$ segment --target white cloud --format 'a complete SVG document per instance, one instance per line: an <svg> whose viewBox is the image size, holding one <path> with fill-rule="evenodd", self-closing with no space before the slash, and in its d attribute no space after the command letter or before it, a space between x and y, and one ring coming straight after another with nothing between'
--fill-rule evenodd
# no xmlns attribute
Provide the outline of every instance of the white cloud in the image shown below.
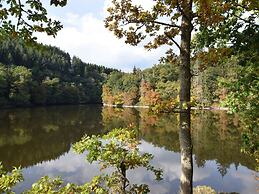
<svg viewBox="0 0 259 194"><path fill-rule="evenodd" d="M43 43L59 47L72 55L80 57L83 61L120 69L124 71L131 71L134 66L141 68L141 69L149 67L157 63L160 57L164 55L166 49L162 48L152 51L145 50L142 45L135 47L125 44L123 40L117 38L109 31L104 26L103 19L99 19L98 15L89 14L81 15L74 13L67 13L62 16L53 16L63 22L64 28L60 31L55 39L43 34L38 34L38 40ZM150 7L153 1L149 0L144 3L144 7ZM108 4L106 0L104 3L103 12ZM102 14L104 18L104 13Z"/></svg>
<svg viewBox="0 0 259 194"><path fill-rule="evenodd" d="M133 4L136 5L141 5L144 9L149 10L151 10L153 6L154 6L156 2L153 0L132 0ZM103 11L105 16L107 13L107 8L111 6L112 5L111 0L105 0L104 2Z"/></svg>

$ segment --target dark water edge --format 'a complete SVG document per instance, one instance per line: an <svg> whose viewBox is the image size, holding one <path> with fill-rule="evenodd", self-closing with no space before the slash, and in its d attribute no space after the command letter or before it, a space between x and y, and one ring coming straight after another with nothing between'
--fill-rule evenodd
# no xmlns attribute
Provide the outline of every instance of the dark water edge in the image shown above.
<svg viewBox="0 0 259 194"><path fill-rule="evenodd" d="M130 179L134 182L139 183L146 183L150 185L151 193L177 193L179 188L180 168L180 153L178 129L178 114L150 115L147 110L138 110L129 108L121 109L91 105L82 105L78 106L57 106L28 108L8 109L0 110L0 160L9 171L15 166L22 166L25 180L14 189L18 194L25 189L30 188L31 184L44 175L55 176L60 176L67 182L72 182L80 184L90 180L94 176L100 173L96 164L91 165L84 160L84 156L75 154L71 149L71 144L77 141L84 135L98 134L105 133L109 130L116 127L124 127L130 124L135 125L139 130L139 135L142 140L141 150L147 152L153 153L155 157L153 161L156 167L161 167L164 172L164 180L160 182L155 182L152 174L146 172L142 169L129 172ZM201 185L209 185L217 191L222 192L256 193L256 188L258 183L255 179L255 161L248 156L240 152L241 144L240 135L242 131L242 127L236 116L230 115L223 111L193 111L191 121L193 150L194 172L194 186Z"/></svg>
<svg viewBox="0 0 259 194"><path fill-rule="evenodd" d="M21 105L17 106L19 105L3 105L5 106L1 105L0 107L0 111L3 110L16 109L37 108L46 108L51 107L68 106L103 106L103 104L101 103L84 103L80 104L41 104L43 105L39 104L35 104Z"/></svg>

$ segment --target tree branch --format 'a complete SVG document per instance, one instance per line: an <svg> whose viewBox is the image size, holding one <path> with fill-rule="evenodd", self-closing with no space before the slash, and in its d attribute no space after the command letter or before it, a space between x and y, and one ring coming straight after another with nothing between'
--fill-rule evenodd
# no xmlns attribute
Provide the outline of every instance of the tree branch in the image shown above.
<svg viewBox="0 0 259 194"><path fill-rule="evenodd" d="M19 8L19 14L17 22L17 27L16 27L18 31L18 27L19 27L22 16L22 12L23 8L22 10L22 5L20 0L18 0Z"/></svg>
<svg viewBox="0 0 259 194"><path fill-rule="evenodd" d="M149 21L147 22L158 24L167 26L177 28L179 28L180 30L181 26L174 24L170 24L158 21Z"/></svg>
<svg viewBox="0 0 259 194"><path fill-rule="evenodd" d="M161 25L168 26L174 28L179 28L180 30L181 26L175 24L171 24L159 21L153 20L155 21L151 20L147 21L143 20L144 21L140 20L127 20L128 23L124 24L127 25L131 23L144 23L142 24L147 23L152 23Z"/></svg>
<svg viewBox="0 0 259 194"><path fill-rule="evenodd" d="M21 21L26 25L32 29L33 29L33 26L29 24L29 23L24 20L24 18L22 18L22 12L23 12L29 15L29 13L25 10L23 9L22 5L21 0L18 0L19 8L19 14L17 24L17 31L18 29L18 28L21 23Z"/></svg>
<svg viewBox="0 0 259 194"><path fill-rule="evenodd" d="M165 35L178 47L180 51L182 50L179 44L170 36L169 36L167 32L165 32Z"/></svg>
<svg viewBox="0 0 259 194"><path fill-rule="evenodd" d="M144 24L143 24L139 26L135 29L134 33L135 31L135 33L144 26Z"/></svg>
<svg viewBox="0 0 259 194"><path fill-rule="evenodd" d="M252 22L241 17L235 14L234 15L234 16L241 20L245 22L256 26L259 27L259 25L255 23L252 23Z"/></svg>
<svg viewBox="0 0 259 194"><path fill-rule="evenodd" d="M235 3L235 6L238 7L239 7L246 10L247 12L249 9L250 8L245 5L242 5L238 3ZM254 7L253 10L258 11L259 11L259 9L256 7Z"/></svg>
<svg viewBox="0 0 259 194"><path fill-rule="evenodd" d="M177 8L180 13L186 18L189 20L189 19L182 8L181 7L179 1L180 0L175 1L177 2Z"/></svg>

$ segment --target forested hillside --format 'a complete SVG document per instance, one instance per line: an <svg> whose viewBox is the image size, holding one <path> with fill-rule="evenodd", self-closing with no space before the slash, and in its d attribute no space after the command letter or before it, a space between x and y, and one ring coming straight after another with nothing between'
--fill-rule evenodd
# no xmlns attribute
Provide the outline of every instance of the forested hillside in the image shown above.
<svg viewBox="0 0 259 194"><path fill-rule="evenodd" d="M101 103L102 84L110 73L116 70L101 66L85 63L76 57L71 58L69 54L56 47L48 46L40 44L25 44L22 40L8 39L0 39L0 106L16 106L39 105L64 104L95 103Z"/></svg>

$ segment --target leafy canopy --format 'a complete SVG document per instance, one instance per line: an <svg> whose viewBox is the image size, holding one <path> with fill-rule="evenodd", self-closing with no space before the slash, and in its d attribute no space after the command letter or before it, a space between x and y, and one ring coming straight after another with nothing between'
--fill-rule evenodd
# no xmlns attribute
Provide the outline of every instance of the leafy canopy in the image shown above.
<svg viewBox="0 0 259 194"><path fill-rule="evenodd" d="M47 11L40 0L26 0L25 2L21 0L0 0L0 35L2 36L11 35L15 37L19 37L29 41L37 39L33 35L34 32L44 32L49 35L56 36L57 33L62 27L61 23L48 17ZM51 0L49 4L57 6L65 6L68 0Z"/></svg>
<svg viewBox="0 0 259 194"><path fill-rule="evenodd" d="M133 0L112 0L112 4L108 9L109 15L105 20L105 26L110 30L119 38L125 38L125 42L132 45L136 45L145 39L150 42L144 44L146 49L155 49L163 45L167 45L169 46L176 45L181 52L184 45L178 42L177 36L181 35L184 30L186 30L184 24L180 22L185 17L194 30L204 32L199 38L199 42L204 41L203 36L208 37L205 31L217 29L219 33L222 29L226 31L225 27L227 22L226 19L230 17L232 21L231 25L238 19L246 23L250 23L250 20L253 20L255 14L258 13L259 7L259 2L255 0L244 0L240 1L234 0L227 1L221 0L210 1L200 0L190 0L186 1L180 0L159 0L153 1L153 5L149 10L140 5L136 5ZM252 15L247 20L243 17L246 13L250 13ZM167 53L168 56L172 56L173 50L169 49ZM206 44L202 44L202 46L208 46ZM226 32L224 36L228 36ZM214 36L218 33L214 33L213 38ZM207 38L207 43L210 43ZM227 29L231 29L231 26Z"/></svg>
<svg viewBox="0 0 259 194"><path fill-rule="evenodd" d="M170 45L177 44L178 47L180 47L173 39L179 34L182 28L179 24L180 17L185 15L188 10L183 10L186 6L186 2L192 4L192 1L165 0L160 0L154 1L153 6L150 10L146 10L140 5L135 5L132 0L112 0L112 5L108 9L109 15L105 20L107 28L114 32L115 35L120 38L126 37L126 43L131 43L129 44L135 45L148 36L153 40L147 44L146 48L150 49L158 47L165 44ZM191 18L187 18L191 21L193 18L197 18L194 22L201 24L211 24L212 22L216 22L222 17L223 11L227 9L227 6L221 6L227 4L223 1L217 0L212 3L208 1L198 1L194 1L196 8L197 12L195 13L191 11Z"/></svg>
<svg viewBox="0 0 259 194"><path fill-rule="evenodd" d="M137 185L137 184L130 185L130 183L126 176L126 171L130 169L134 169L139 167L143 167L155 173L157 181L162 179L162 170L156 168L150 164L150 160L154 157L150 154L146 153L141 154L139 148L140 141L137 138L137 134L134 130L127 128L118 128L114 129L106 135L103 136L102 139L98 136L93 136L91 137L87 136L83 137L81 141L77 143L73 146L77 153L82 153L88 151L86 158L90 163L97 161L101 166L101 170L111 167L115 169L110 175L106 174L99 176L96 180L98 184L98 189L102 187L105 191L113 193L136 193L145 193L149 191L148 186L144 184Z"/></svg>

